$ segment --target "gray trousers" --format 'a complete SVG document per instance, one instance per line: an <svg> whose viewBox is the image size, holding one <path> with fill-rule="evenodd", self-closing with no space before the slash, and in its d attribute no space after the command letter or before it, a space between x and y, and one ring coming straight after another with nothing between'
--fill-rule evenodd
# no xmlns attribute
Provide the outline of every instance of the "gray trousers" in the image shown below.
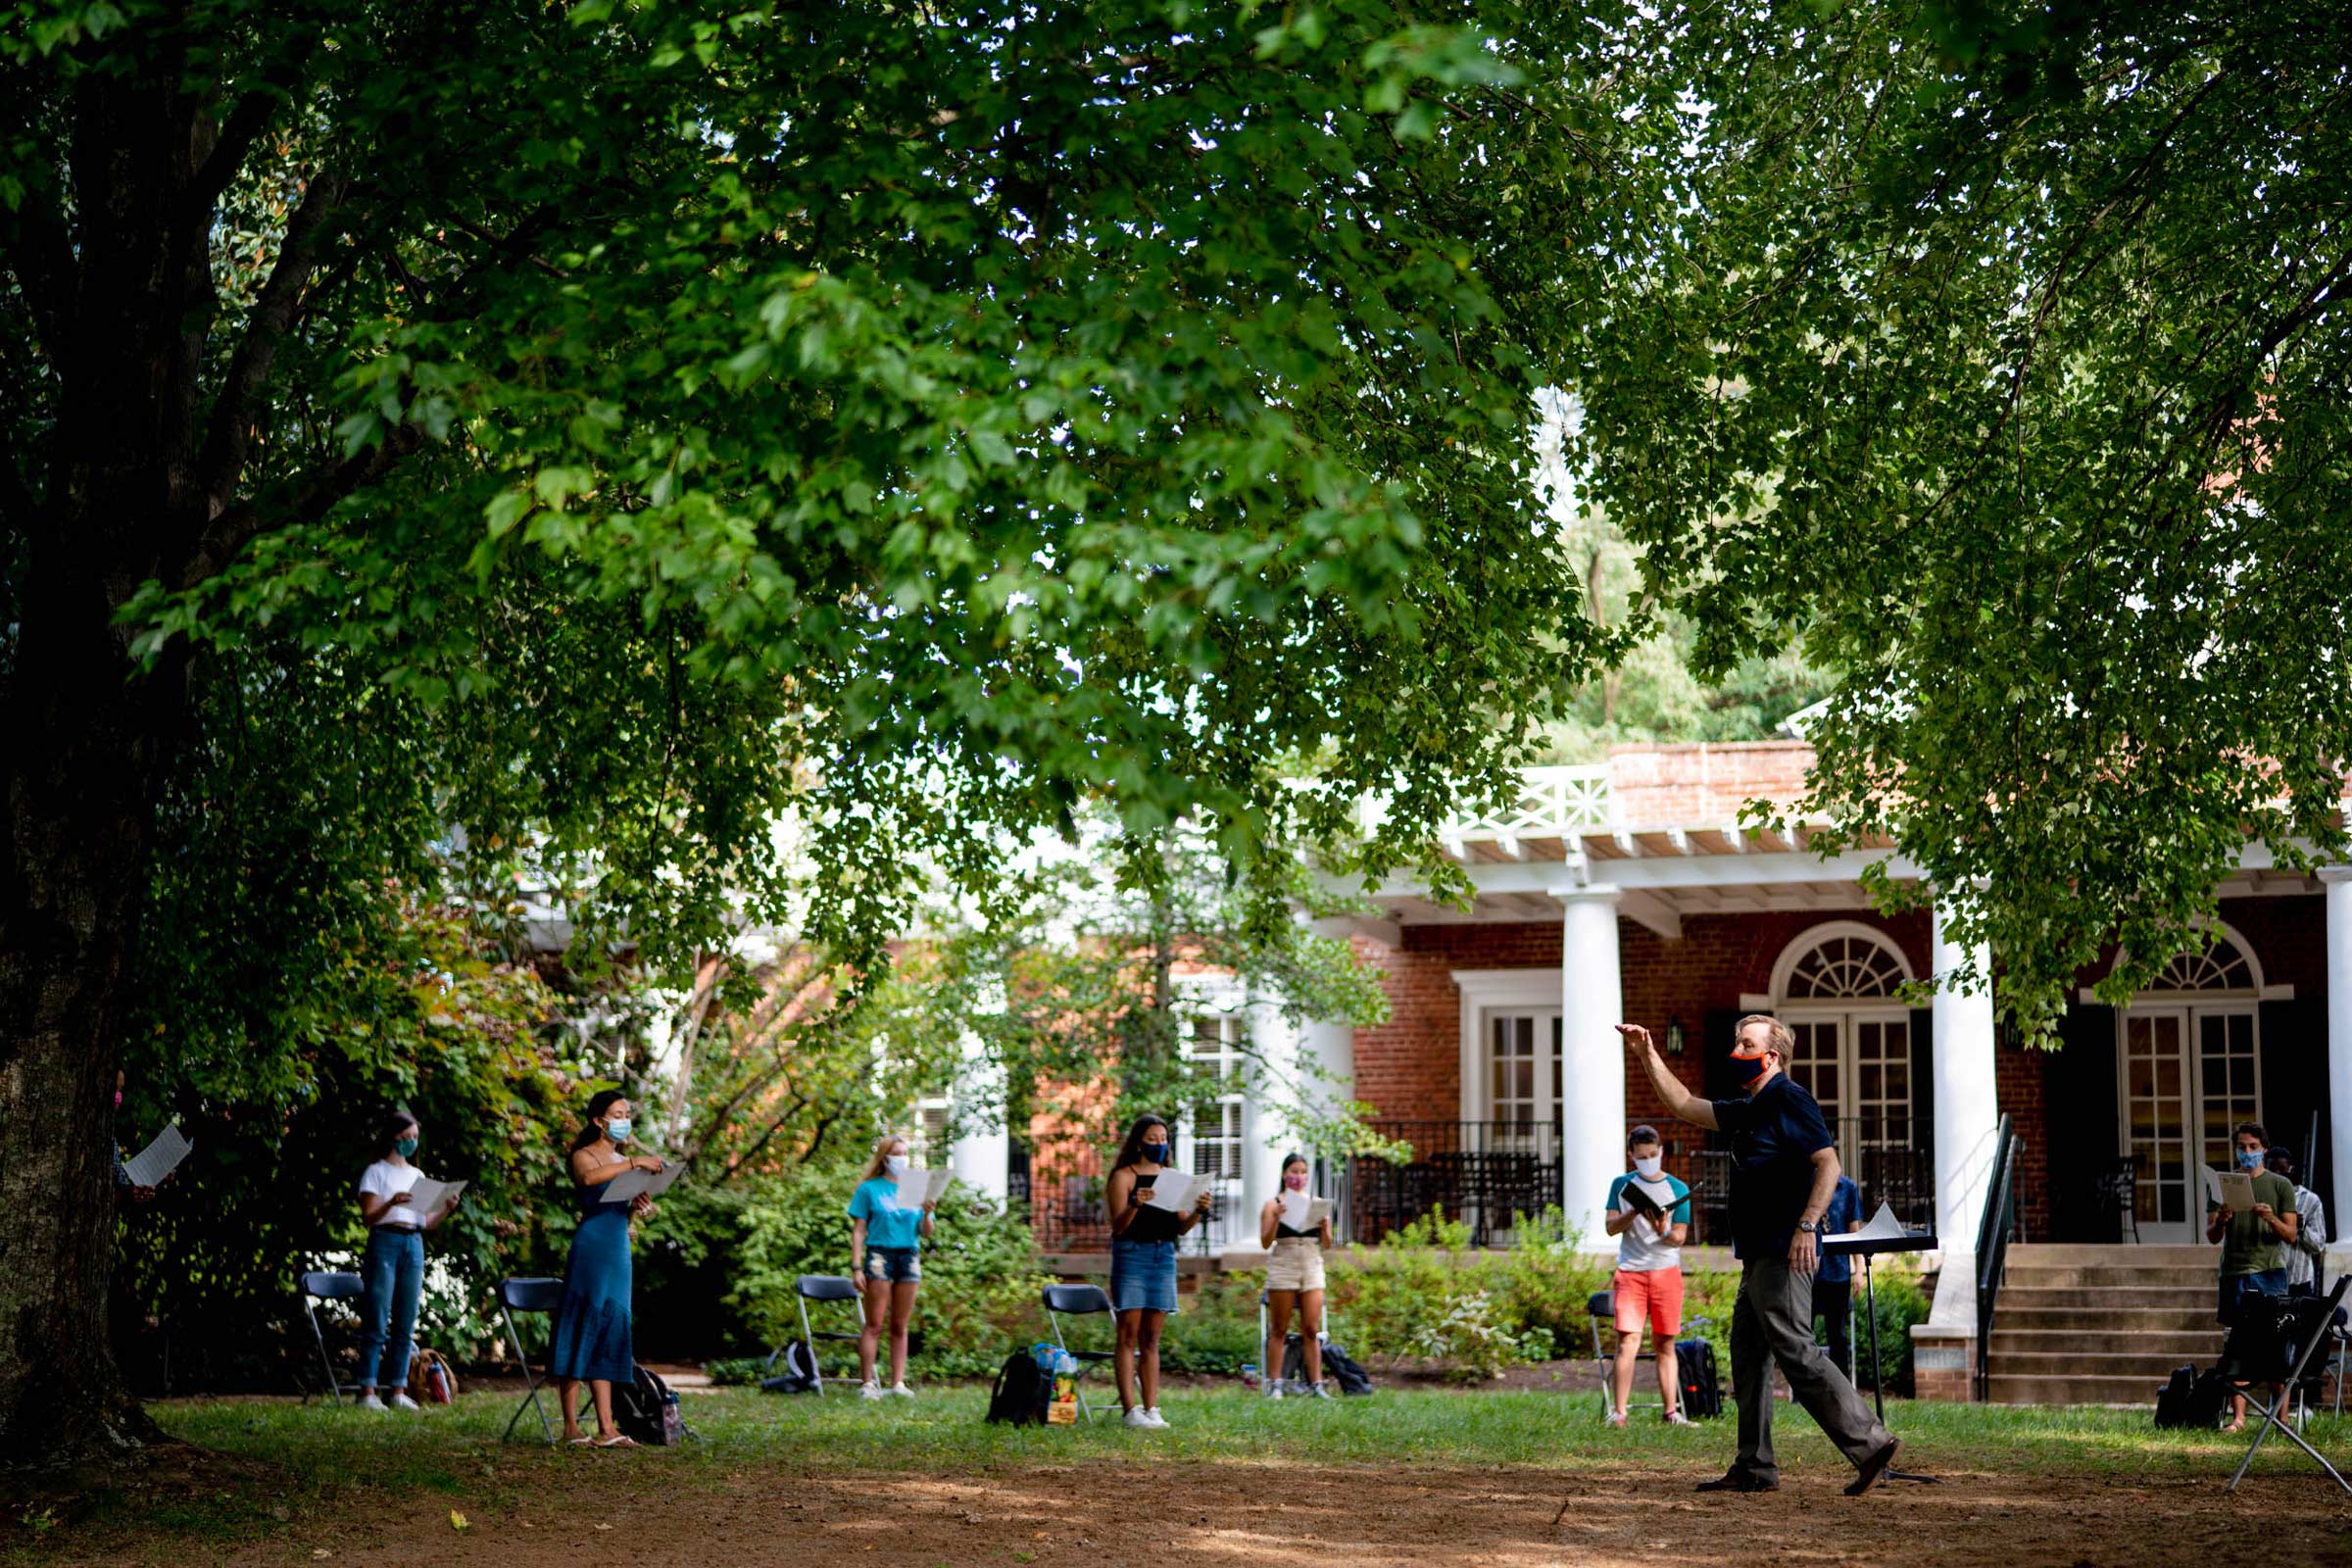
<svg viewBox="0 0 2352 1568"><path fill-rule="evenodd" d="M1890 1435L1813 1340L1813 1276L1794 1272L1784 1258L1744 1261L1730 1331L1734 1391L1738 1405L1739 1454L1733 1470L1759 1480L1778 1481L1778 1470L1772 1445L1773 1364L1776 1360L1785 1371L1794 1396L1850 1462L1857 1465L1886 1445Z"/></svg>

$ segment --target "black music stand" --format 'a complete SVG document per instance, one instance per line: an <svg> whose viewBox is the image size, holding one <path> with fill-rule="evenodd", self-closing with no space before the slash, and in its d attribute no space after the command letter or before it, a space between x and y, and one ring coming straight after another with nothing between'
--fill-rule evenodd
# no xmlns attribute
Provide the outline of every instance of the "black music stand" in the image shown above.
<svg viewBox="0 0 2352 1568"><path fill-rule="evenodd" d="M1883 1362L1880 1356L1878 1321L1875 1309L1875 1283L1872 1260L1879 1253L1931 1251L1938 1249L1938 1239L1934 1233L1907 1233L1898 1237L1882 1237L1842 1241L1822 1238L1819 1243L1820 1252L1861 1257L1865 1270L1867 1310L1870 1323L1870 1351L1873 1376L1875 1413L1885 1427ZM1885 1480L1939 1485L1940 1478L1890 1468L1884 1473Z"/></svg>

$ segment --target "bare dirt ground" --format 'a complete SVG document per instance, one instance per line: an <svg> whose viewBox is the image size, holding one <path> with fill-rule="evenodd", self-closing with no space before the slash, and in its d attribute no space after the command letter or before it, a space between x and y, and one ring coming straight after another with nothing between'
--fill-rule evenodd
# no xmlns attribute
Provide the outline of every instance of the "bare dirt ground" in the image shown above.
<svg viewBox="0 0 2352 1568"><path fill-rule="evenodd" d="M470 1506L463 1532L451 1523L451 1496L373 1496L363 1517L299 1517L274 1539L244 1544L174 1542L164 1558L130 1549L78 1558L64 1541L42 1562L434 1565L570 1568L589 1561L747 1565L1010 1563L1123 1568L1220 1563L1286 1568L1373 1568L1427 1563L1645 1568L1778 1562L2146 1568L2153 1564L2352 1562L2352 1501L2321 1476L2262 1478L2227 1494L2226 1476L2160 1479L1951 1474L1937 1487L1889 1484L1865 1500L1843 1497L1844 1469L1791 1472L1778 1494L1700 1497L1692 1474L1653 1472L1603 1478L1534 1470L1184 1463L1031 1465L947 1480L931 1475L803 1476L750 1466L712 1485L665 1485L662 1453L580 1454L577 1468L506 1506ZM1573 1500L1557 1530L1550 1522L1564 1496Z"/></svg>

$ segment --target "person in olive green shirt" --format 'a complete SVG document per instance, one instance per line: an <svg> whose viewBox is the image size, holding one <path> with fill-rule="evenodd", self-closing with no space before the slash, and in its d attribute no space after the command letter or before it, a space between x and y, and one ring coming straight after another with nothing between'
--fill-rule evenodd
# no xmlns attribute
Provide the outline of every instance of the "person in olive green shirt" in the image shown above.
<svg viewBox="0 0 2352 1568"><path fill-rule="evenodd" d="M2265 1168L2268 1136L2259 1124L2247 1123L2237 1126L2233 1139L2237 1163L2251 1177L2255 1201L2250 1212L2237 1213L2209 1200L2207 1241L2222 1244L2218 1319L2225 1325L2234 1325L2248 1301L2257 1296L2283 1300L2287 1294L2285 1247L2297 1240L2298 1220L2293 1184ZM2242 1389L2232 1395L2230 1432L2243 1430L2247 1400Z"/></svg>

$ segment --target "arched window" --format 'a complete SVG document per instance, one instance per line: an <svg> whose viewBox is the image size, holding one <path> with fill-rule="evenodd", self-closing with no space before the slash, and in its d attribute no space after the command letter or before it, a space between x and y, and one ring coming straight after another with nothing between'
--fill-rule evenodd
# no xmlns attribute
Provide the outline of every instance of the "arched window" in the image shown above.
<svg viewBox="0 0 2352 1568"><path fill-rule="evenodd" d="M2242 1121L2257 1119L2262 1102L2259 999L2265 984L2259 956L2241 934L2218 922L2204 932L2204 941L2173 958L2118 1014L2119 1142L2134 1163L2133 1233L2148 1243L2193 1244L2201 1235L2204 1197L2200 1166L2228 1168L2233 1159L2231 1130Z"/></svg>
<svg viewBox="0 0 2352 1568"><path fill-rule="evenodd" d="M1789 1029L1794 1044L1787 1069L1820 1102L1844 1163L1872 1202L1884 1198L1914 1217L1924 1217L1917 1205L1932 1201L1932 1166L1925 1156L1927 1129L1913 1125L1913 1063L1910 1013L1899 993L1913 973L1900 949L1887 934L1857 920L1826 922L1801 933L1783 953L1773 974L1774 1011Z"/></svg>
<svg viewBox="0 0 2352 1568"><path fill-rule="evenodd" d="M1789 974L1783 1000L1875 999L1893 996L1907 977L1898 957L1876 940L1857 936L1839 936L1824 939L1801 956Z"/></svg>
<svg viewBox="0 0 2352 1568"><path fill-rule="evenodd" d="M2148 987L2150 993L2169 993L2256 990L2261 985L2252 957L2227 930L2211 933L2205 945L2176 956Z"/></svg>

